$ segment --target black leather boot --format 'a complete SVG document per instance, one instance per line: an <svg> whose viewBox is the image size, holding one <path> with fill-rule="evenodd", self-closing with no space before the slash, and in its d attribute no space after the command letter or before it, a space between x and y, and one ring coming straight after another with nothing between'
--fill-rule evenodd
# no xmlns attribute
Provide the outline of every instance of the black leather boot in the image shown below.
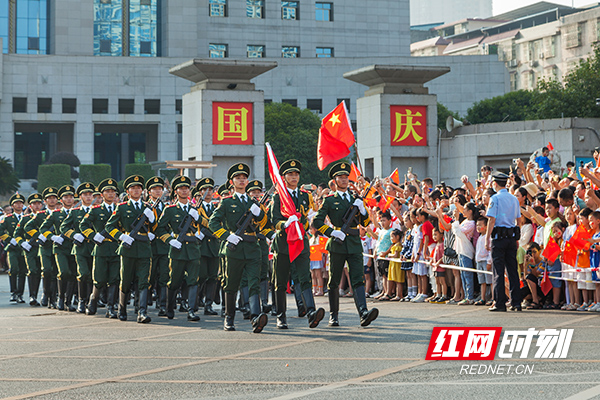
<svg viewBox="0 0 600 400"><path fill-rule="evenodd" d="M114 302L117 290L117 286L116 285L112 285L108 287L106 299L107 299L106 310L106 315L105 313L106 318L114 319L118 318L117 312L115 311Z"/></svg>
<svg viewBox="0 0 600 400"><path fill-rule="evenodd" d="M62 280L58 280L58 304L57 308L62 311L65 310L65 292L67 284L66 282Z"/></svg>
<svg viewBox="0 0 600 400"><path fill-rule="evenodd" d="M272 305L268 304L269 290L269 284L268 280L264 280L260 282L260 295L261 299L262 311L265 313L270 313L272 309Z"/></svg>
<svg viewBox="0 0 600 400"><path fill-rule="evenodd" d="M194 310L198 291L198 285L193 285L188 288L188 304L189 304L187 320L190 321L200 321L200 317L196 314Z"/></svg>
<svg viewBox="0 0 600 400"><path fill-rule="evenodd" d="M261 305L259 295L255 294L249 298L250 311L251 315L251 321L254 334L255 333L260 333L267 324L268 320L267 314L261 312Z"/></svg>
<svg viewBox="0 0 600 400"><path fill-rule="evenodd" d="M373 308L370 310L367 309L365 290L365 286L360 286L354 289L354 297L355 305L358 311L360 318L360 325L364 327L368 326L370 323L378 317L379 312L377 308Z"/></svg>
<svg viewBox="0 0 600 400"><path fill-rule="evenodd" d="M95 315L97 311L97 309L98 299L100 295L100 292L97 287L94 286L91 293L89 298L89 302L87 306L86 314L89 315Z"/></svg>
<svg viewBox="0 0 600 400"><path fill-rule="evenodd" d="M204 315L218 315L218 313L212 308L213 300L215 296L216 290L216 283L212 280L208 280L205 285L205 290L206 294L204 308Z"/></svg>
<svg viewBox="0 0 600 400"><path fill-rule="evenodd" d="M234 323L236 308L235 303L236 297L236 293L230 293L226 292L224 298L224 304L226 312L224 323L224 330L229 331L235 331L235 327Z"/></svg>
<svg viewBox="0 0 600 400"><path fill-rule="evenodd" d="M325 312L323 308L316 309L313 294L310 288L303 291L302 294L303 299L306 306L309 326L309 328L314 328L318 326L319 322L323 319Z"/></svg>
<svg viewBox="0 0 600 400"><path fill-rule="evenodd" d="M160 287L159 294L159 299L157 302L158 307L159 305L159 309L158 316L167 316L166 308L167 296L167 288L165 285L164 287Z"/></svg>
<svg viewBox="0 0 600 400"><path fill-rule="evenodd" d="M328 295L330 310L329 326L335 327L339 326L338 314L339 308L339 293L336 287L334 290L329 290Z"/></svg>
<svg viewBox="0 0 600 400"><path fill-rule="evenodd" d="M49 287L48 302L48 308L57 309L57 294L58 280L55 278L50 278L49 281L50 289Z"/></svg>
<svg viewBox="0 0 600 400"><path fill-rule="evenodd" d="M276 294L277 321L277 325L276 325L278 329L288 329L287 321L286 316L286 292L284 288L280 290L276 290L275 294Z"/></svg>
<svg viewBox="0 0 600 400"><path fill-rule="evenodd" d="M74 281L69 281L71 282L67 282L66 286L65 299L65 307L69 312L73 312L77 310L76 309L72 304L73 295L76 288L76 282Z"/></svg>
<svg viewBox="0 0 600 400"><path fill-rule="evenodd" d="M17 288L17 275L15 274L10 274L9 277L9 281L11 296L9 301L12 302L17 302L17 295L18 297Z"/></svg>
<svg viewBox="0 0 600 400"><path fill-rule="evenodd" d="M87 296L87 283L82 281L77 281L79 298L78 304L77 309L76 308L77 313L84 313L86 312L85 307L85 299Z"/></svg>
<svg viewBox="0 0 600 400"><path fill-rule="evenodd" d="M28 275L29 292L30 296L29 305L35 307L40 306L40 304L37 300L37 297L39 288L40 280L40 276L34 276L30 275L29 277Z"/></svg>
<svg viewBox="0 0 600 400"><path fill-rule="evenodd" d="M148 299L148 289L144 287L139 293L139 309L137 319L137 323L151 323L151 318L147 315Z"/></svg>
<svg viewBox="0 0 600 400"><path fill-rule="evenodd" d="M167 296L166 311L166 315L168 319L173 319L175 315L174 312L175 305L177 292L173 289L167 288ZM183 304L183 299L182 302Z"/></svg>
<svg viewBox="0 0 600 400"><path fill-rule="evenodd" d="M21 304L25 303L25 300L23 299L23 295L25 287L26 279L26 275L18 275L17 278L17 303Z"/></svg>
<svg viewBox="0 0 600 400"><path fill-rule="evenodd" d="M47 307L48 305L50 288L51 282L50 284L50 279L44 277L43 279L42 277L42 293L41 300L40 302L43 307Z"/></svg>
<svg viewBox="0 0 600 400"><path fill-rule="evenodd" d="M307 315L307 310L303 300L302 297L300 286L299 284L295 284L294 287L294 294L297 306L298 313L298 317L302 318Z"/></svg>
<svg viewBox="0 0 600 400"><path fill-rule="evenodd" d="M119 294L118 317L120 321L127 321L127 303L129 295L128 294L121 291L120 290Z"/></svg>
<svg viewBox="0 0 600 400"><path fill-rule="evenodd" d="M241 306L240 308L243 314L243 318L247 320L251 318L251 312L249 302L249 287L248 286L240 288L240 300Z"/></svg>

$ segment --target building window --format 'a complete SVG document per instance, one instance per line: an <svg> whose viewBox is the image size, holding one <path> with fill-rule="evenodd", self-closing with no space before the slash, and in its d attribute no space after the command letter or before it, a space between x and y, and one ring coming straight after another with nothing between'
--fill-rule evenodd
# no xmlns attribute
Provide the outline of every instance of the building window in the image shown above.
<svg viewBox="0 0 600 400"><path fill-rule="evenodd" d="M307 102L307 108L317 114L321 114L322 112L322 99L308 99Z"/></svg>
<svg viewBox="0 0 600 400"><path fill-rule="evenodd" d="M13 113L26 113L27 111L27 98L17 97L13 97Z"/></svg>
<svg viewBox="0 0 600 400"><path fill-rule="evenodd" d="M298 20L299 18L299 2L295 1L283 1L281 2L282 6L282 19L289 20Z"/></svg>
<svg viewBox="0 0 600 400"><path fill-rule="evenodd" d="M47 0L24 0L16 2L16 53L27 54L47 54L47 26L48 4Z"/></svg>
<svg viewBox="0 0 600 400"><path fill-rule="evenodd" d="M3 46L3 50L2 48L3 53L8 53L9 39L9 0L0 0L0 37L2 40Z"/></svg>
<svg viewBox="0 0 600 400"><path fill-rule="evenodd" d="M282 49L282 57L285 58L296 58L300 57L300 47L296 46L284 46Z"/></svg>
<svg viewBox="0 0 600 400"><path fill-rule="evenodd" d="M76 114L76 106L77 104L76 99L70 98L63 98L62 101L62 113Z"/></svg>
<svg viewBox="0 0 600 400"><path fill-rule="evenodd" d="M52 99L50 98L38 98L37 111L39 113L51 113L52 111Z"/></svg>
<svg viewBox="0 0 600 400"><path fill-rule="evenodd" d="M111 165L112 176L118 180L124 179L124 168L127 163L146 163L146 133L128 133L96 132L94 135L94 163L98 164L103 163Z"/></svg>
<svg viewBox="0 0 600 400"><path fill-rule="evenodd" d="M225 58L228 56L227 51L228 44L209 44L209 57L212 58Z"/></svg>
<svg viewBox="0 0 600 400"><path fill-rule="evenodd" d="M582 45L582 36L583 24L572 24L574 25L567 26L564 31L565 33L565 48L571 48L578 47Z"/></svg>
<svg viewBox="0 0 600 400"><path fill-rule="evenodd" d="M331 3L326 3L318 2L315 4L316 12L316 21L333 21L333 4Z"/></svg>
<svg viewBox="0 0 600 400"><path fill-rule="evenodd" d="M178 114L182 114L182 99L176 99L175 102L175 113Z"/></svg>
<svg viewBox="0 0 600 400"><path fill-rule="evenodd" d="M214 17L226 17L227 15L227 0L209 0L209 16Z"/></svg>
<svg viewBox="0 0 600 400"><path fill-rule="evenodd" d="M123 19L122 0L94 0L94 55L101 56L119 56L123 55Z"/></svg>
<svg viewBox="0 0 600 400"><path fill-rule="evenodd" d="M297 107L297 99L282 99L282 103L289 104L295 107Z"/></svg>
<svg viewBox="0 0 600 400"><path fill-rule="evenodd" d="M510 91L516 91L518 88L518 76L516 72L510 74Z"/></svg>
<svg viewBox="0 0 600 400"><path fill-rule="evenodd" d="M247 57L250 58L261 58L265 57L265 46L263 45L247 45Z"/></svg>
<svg viewBox="0 0 600 400"><path fill-rule="evenodd" d="M329 47L317 47L316 50L316 57L321 58L330 58L334 56L334 49Z"/></svg>
<svg viewBox="0 0 600 400"><path fill-rule="evenodd" d="M118 106L118 113L121 114L134 114L134 111L135 103L134 99L119 99Z"/></svg>
<svg viewBox="0 0 600 400"><path fill-rule="evenodd" d="M246 0L246 9L247 17L250 18L260 19L264 18L264 0Z"/></svg>
<svg viewBox="0 0 600 400"><path fill-rule="evenodd" d="M144 105L144 113L147 114L160 114L160 99L146 99Z"/></svg>
<svg viewBox="0 0 600 400"><path fill-rule="evenodd" d="M158 56L157 47L157 6L158 0L129 0L129 55L133 56L154 57Z"/></svg>
<svg viewBox="0 0 600 400"><path fill-rule="evenodd" d="M92 99L92 113L97 114L108 114L108 99Z"/></svg>
<svg viewBox="0 0 600 400"><path fill-rule="evenodd" d="M556 56L556 36L549 36L551 37L547 37L543 38L543 50L545 58L551 58Z"/></svg>
<svg viewBox="0 0 600 400"><path fill-rule="evenodd" d="M56 143L56 134L45 132L20 132L18 131L14 133L14 168L17 175L20 179L36 179L39 165L46 163L51 155L51 144Z"/></svg>
<svg viewBox="0 0 600 400"><path fill-rule="evenodd" d="M343 102L345 102L345 105L348 112L351 112L351 109L350 104L351 106L350 99L348 98L338 98L336 104L338 105Z"/></svg>

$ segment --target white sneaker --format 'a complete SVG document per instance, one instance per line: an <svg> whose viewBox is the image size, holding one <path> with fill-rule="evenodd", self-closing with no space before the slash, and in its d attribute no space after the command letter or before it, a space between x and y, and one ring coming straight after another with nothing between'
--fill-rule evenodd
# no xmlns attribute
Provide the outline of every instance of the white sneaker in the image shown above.
<svg viewBox="0 0 600 400"><path fill-rule="evenodd" d="M594 308L597 304L598 303L592 302L586 309L585 311L594 311L590 309Z"/></svg>
<svg viewBox="0 0 600 400"><path fill-rule="evenodd" d="M420 303L424 302L424 301L427 296L424 294L420 294L420 295L416 297L416 298L412 301L416 303Z"/></svg>
<svg viewBox="0 0 600 400"><path fill-rule="evenodd" d="M589 306L590 305L586 302L584 302L578 309L577 307L577 311L586 311Z"/></svg>
<svg viewBox="0 0 600 400"><path fill-rule="evenodd" d="M587 311L591 311L595 312L600 311L600 303L597 303L593 305L594 306L589 307Z"/></svg>

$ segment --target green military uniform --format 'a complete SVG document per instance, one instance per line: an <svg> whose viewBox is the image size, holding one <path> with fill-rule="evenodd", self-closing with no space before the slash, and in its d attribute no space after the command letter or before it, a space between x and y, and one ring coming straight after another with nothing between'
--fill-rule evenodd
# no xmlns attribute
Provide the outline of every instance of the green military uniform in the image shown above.
<svg viewBox="0 0 600 400"><path fill-rule="evenodd" d="M200 262L201 276L206 276L204 292L205 292L204 311L204 315L217 315L212 306L216 294L217 286L217 279L219 267L219 253L220 241L212 233L204 223L200 227L200 231L203 236L200 245L201 257ZM209 220L214 211L214 207L211 201L212 195L208 202L203 201L199 202L197 209L203 222ZM198 181L196 188L198 193L204 190L212 190L215 184L213 179L209 178L203 178Z"/></svg>
<svg viewBox="0 0 600 400"><path fill-rule="evenodd" d="M0 222L0 238L6 245L4 249L7 253L7 259L9 266L9 271L11 298L10 299L11 302L24 303L23 295L25 284L25 279L27 271L26 264L22 249L18 244L14 236L15 231L18 224L24 216L22 212L19 214L12 213L5 216ZM11 196L9 202L11 206L17 202L25 203L25 198L18 193Z"/></svg>
<svg viewBox="0 0 600 400"><path fill-rule="evenodd" d="M328 287L329 291L330 315L330 325L338 327L339 293L338 288L343 271L344 265L347 262L351 282L353 289L355 303L361 319L361 326L368 326L378 315L378 309L368 310L366 304L362 249L362 245L357 227L359 223L365 226L370 222L361 200L357 202L358 198L349 192L342 192L338 191L334 194L326 197L313 222L316 229L323 234L330 237L325 248L329 251L330 263L330 270ZM334 180L336 176L349 175L350 171L350 164L341 161L330 168L329 177ZM360 210L349 224L349 228L345 235L339 230L344 224L346 214L352 207L356 207ZM328 217L334 228L329 227L324 221ZM341 240L341 244L332 237L336 237Z"/></svg>
<svg viewBox="0 0 600 400"><path fill-rule="evenodd" d="M169 245L160 240L151 240L152 258L150 280L150 285L156 290L158 298L157 303L157 308L159 308L158 316L166 316L166 301L167 285L169 278L169 261L168 257L169 251ZM164 188L164 180L160 177L156 176L149 179L146 183L146 188L149 192L154 187L159 187ZM156 224L166 206L159 198L154 204L155 223L152 229L156 229Z"/></svg>
<svg viewBox="0 0 600 400"><path fill-rule="evenodd" d="M167 285L167 317L170 319L174 318L174 311L176 294L187 272L186 282L188 286L188 321L197 321L201 319L194 313L194 305L196 301L200 268L200 250L197 221L200 216L189 201L185 204L178 202L164 209L156 228L156 236L166 244L170 244L169 257L169 281ZM174 179L172 185L174 190L183 187L191 187L191 180L183 175Z"/></svg>
<svg viewBox="0 0 600 400"><path fill-rule="evenodd" d="M53 242L45 238L39 229L44 221L53 211L47 209L37 213L34 217L27 222L24 227L26 234L32 238L29 242L32 246L36 243L39 247L38 254L41 262L43 285L43 292L41 300L41 305L50 308L56 308L56 296L58 268L53 252ZM42 196L45 202L51 197L57 197L57 189L52 187L48 187L42 191ZM34 241L35 237L39 240ZM30 250L35 252L35 249Z"/></svg>
<svg viewBox="0 0 600 400"><path fill-rule="evenodd" d="M259 295L260 291L259 282L261 251L253 227L248 226L241 236L235 235L238 223L245 214L253 209L253 221L260 226L265 224L267 216L254 201L245 194L237 193L230 197L223 198L218 207L211 216L209 223L209 228L220 240L226 240L230 243L222 247L222 252L225 256L225 280L224 289L226 297L225 303L226 309L225 330L235 330L234 324L235 308L235 295L239 288L243 272L246 270L248 275L250 302L253 330L256 334L261 332L267 322L267 316L261 312ZM242 163L231 166L228 172L228 179L232 180L238 175L249 176L250 168Z"/></svg>
<svg viewBox="0 0 600 400"><path fill-rule="evenodd" d="M27 274L30 297L29 306L39 306L40 304L37 300L37 296L41 279L41 263L38 251L38 246L34 238L25 231L24 227L29 221L35 218L35 214L33 212L22 217L15 230L14 236L18 244L23 248L27 267ZM31 206L33 203L42 202L42 195L35 193L28 197L27 203Z"/></svg>
<svg viewBox="0 0 600 400"><path fill-rule="evenodd" d="M40 227L40 231L46 240L50 239L54 243L52 249L54 255L58 266L58 293L59 297L58 310L65 310L65 306L70 311L75 311L75 308L71 306L71 302L76 286L76 279L77 267L75 258L71 253L71 248L70 241L60 234L60 225L72 210L63 208L55 210L48 215ZM58 190L58 198L60 199L68 195L74 195L75 189L69 185L65 185Z"/></svg>
<svg viewBox="0 0 600 400"><path fill-rule="evenodd" d="M294 291L299 302L298 312L300 316L308 315L309 327L315 328L324 316L324 308L316 309L312 289L312 280L310 270L310 246L307 232L309 225L308 212L314 208L312 194L298 188L291 190L286 188L294 204L298 223L304 228L303 247L301 252L294 260L290 262L289 246L287 241L286 224L288 218L281 213L281 198L278 193L274 196L271 211L271 219L277 231L272 247L274 255L273 260L274 279L276 296L277 312L277 327L281 329L287 329L286 310L286 287L292 274L294 281ZM301 173L301 163L297 160L289 160L281 164L279 172L282 177L291 172Z"/></svg>
<svg viewBox="0 0 600 400"><path fill-rule="evenodd" d="M92 279L93 259L92 252L94 248L94 244L92 240L83 235L80 229L80 223L86 214L92 209L91 205L87 206L81 206L73 209L60 225L60 233L69 239L73 242L71 253L75 257L77 268L78 298L79 298L77 310L78 313L85 313L86 309L92 289ZM75 193L80 196L84 193L93 193L95 189L93 183L85 182L79 185Z"/></svg>
<svg viewBox="0 0 600 400"><path fill-rule="evenodd" d="M120 203L107 222L105 229L112 238L121 242L116 253L121 257L119 305L119 320L127 321L127 314L126 310L127 298L133 279L137 277L139 297L139 308L137 322L142 323L147 323L151 321L146 312L147 308L147 299L149 283L150 265L152 255L150 241L148 237L149 225L155 221L148 221L145 215L146 204L141 199L134 201L130 199L126 202ZM123 184L126 190L134 186L144 187L144 178L136 174L127 178ZM139 231L133 235L132 230L134 224L140 220L144 221Z"/></svg>
<svg viewBox="0 0 600 400"><path fill-rule="evenodd" d="M97 303L100 296L100 292L104 287L108 287L106 318L118 318L114 308L114 304L119 277L120 268L119 257L117 254L118 248L118 242L109 235L106 230L106 225L110 217L116 208L116 205L104 202L100 205L94 206L83 218L78 226L81 232L88 240L93 241L94 245L92 252L93 260L92 276L94 287L90 296L87 309L87 315L94 315L97 310ZM110 189L117 191L117 182L110 178L102 181L99 185L100 192Z"/></svg>

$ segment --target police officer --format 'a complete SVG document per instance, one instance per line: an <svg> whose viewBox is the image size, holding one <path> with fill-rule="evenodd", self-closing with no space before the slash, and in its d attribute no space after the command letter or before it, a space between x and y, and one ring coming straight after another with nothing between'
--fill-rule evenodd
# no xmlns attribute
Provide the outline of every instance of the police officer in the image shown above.
<svg viewBox="0 0 600 400"><path fill-rule="evenodd" d="M234 322L235 312L235 295L239 288L243 272L247 271L250 301L251 321L254 333L260 333L268 321L267 315L261 312L259 278L261 258L261 251L252 227L248 227L240 236L235 233L238 229L237 224L246 213L250 212L253 216L254 222L264 226L267 216L255 201L248 196L245 192L250 172L249 166L243 163L238 163L229 168L227 176L235 191L233 196L223 198L219 206L212 215L209 222L209 228L215 236L228 242L227 246L222 247L222 251L225 256L225 282L224 286L226 314L224 329L228 331L235 330Z"/></svg>
<svg viewBox="0 0 600 400"><path fill-rule="evenodd" d="M278 232L273 244L274 260L274 271L277 312L277 327L281 329L287 329L286 312L286 293L287 283L290 277L290 273L294 271L297 278L294 282L294 290L300 292L307 315L310 328L315 328L323 318L325 312L323 308L316 308L312 291L312 280L310 270L310 246L307 232L309 227L308 212L314 209L312 194L300 189L299 184L301 164L298 160L289 160L281 164L279 172L294 203L296 212L300 214L300 220L295 214L288 218L284 217L281 212L281 199L278 193L274 196L271 211L271 218ZM288 248L286 228L297 221L303 225L305 232L303 243L304 247L301 253L291 263Z"/></svg>
<svg viewBox="0 0 600 400"><path fill-rule="evenodd" d="M7 258L9 266L10 287L11 295L10 302L24 303L23 295L27 270L22 248L18 244L14 236L17 225L23 217L23 213L25 202L25 197L17 193L10 197L9 202L14 212L5 216L0 223L0 238L6 245L4 250L7 252Z"/></svg>
<svg viewBox="0 0 600 400"><path fill-rule="evenodd" d="M109 235L106 230L106 224L116 208L115 201L118 188L116 179L108 178L99 183L98 189L104 201L100 204L93 207L83 218L80 223L80 231L89 240L93 240L94 246L91 254L94 257L92 275L94 286L89 298L86 314L91 316L96 313L101 290L107 287L106 317L116 319L117 315L114 306L119 281L120 263L118 253L118 242Z"/></svg>
<svg viewBox="0 0 600 400"><path fill-rule="evenodd" d="M521 215L518 199L507 191L506 186L509 176L497 171L492 174L492 187L497 193L491 197L486 215L489 219L487 229L487 238L486 247L492 251L493 295L495 303L489 310L494 312L499 311L506 311L506 301L504 277L506 272L508 276L511 301L511 311L521 311L521 302L520 285L516 255L520 231L516 221Z"/></svg>
<svg viewBox="0 0 600 400"><path fill-rule="evenodd" d="M348 191L349 177L351 166L345 162L339 162L331 167L329 171L329 177L335 180L338 190L330 196L326 197L313 222L318 231L329 237L326 247L330 256L330 276L328 285L329 291L330 317L329 326L339 326L338 314L339 308L339 293L338 288L343 271L344 265L347 261L353 291L355 304L359 314L361 327L367 326L378 317L378 309L367 310L364 282L362 247L357 224L365 226L369 224L369 218L362 200L357 198ZM357 216L351 221L345 220L346 213L353 207L358 207ZM349 228L345 233L339 228L348 222ZM335 228L332 228L324 223L327 216Z"/></svg>
<svg viewBox="0 0 600 400"><path fill-rule="evenodd" d="M145 181L141 175L133 175L124 180L124 186L127 192L129 200L118 205L106 224L106 230L112 238L120 242L117 253L121 258L121 265L120 274L121 280L119 297L118 316L121 321L127 321L127 301L132 283L136 276L139 296L138 323L148 323L152 320L147 314L147 301L149 282L150 263L152 255L150 241L153 236L149 231L150 227L155 221L155 214L141 199ZM140 223L140 227L135 233L132 229Z"/></svg>
<svg viewBox="0 0 600 400"><path fill-rule="evenodd" d="M204 315L217 315L217 312L213 310L212 306L217 292L217 278L219 266L219 241L206 226L200 226L200 233L202 237L200 245L201 247L201 259L200 263L201 269L205 270L201 275L206 276L204 292L205 292L204 311ZM202 217L202 221L208 221L215 209L211 201L213 196L215 181L211 178L203 178L198 181L196 187L200 201L198 204L198 211Z"/></svg>

